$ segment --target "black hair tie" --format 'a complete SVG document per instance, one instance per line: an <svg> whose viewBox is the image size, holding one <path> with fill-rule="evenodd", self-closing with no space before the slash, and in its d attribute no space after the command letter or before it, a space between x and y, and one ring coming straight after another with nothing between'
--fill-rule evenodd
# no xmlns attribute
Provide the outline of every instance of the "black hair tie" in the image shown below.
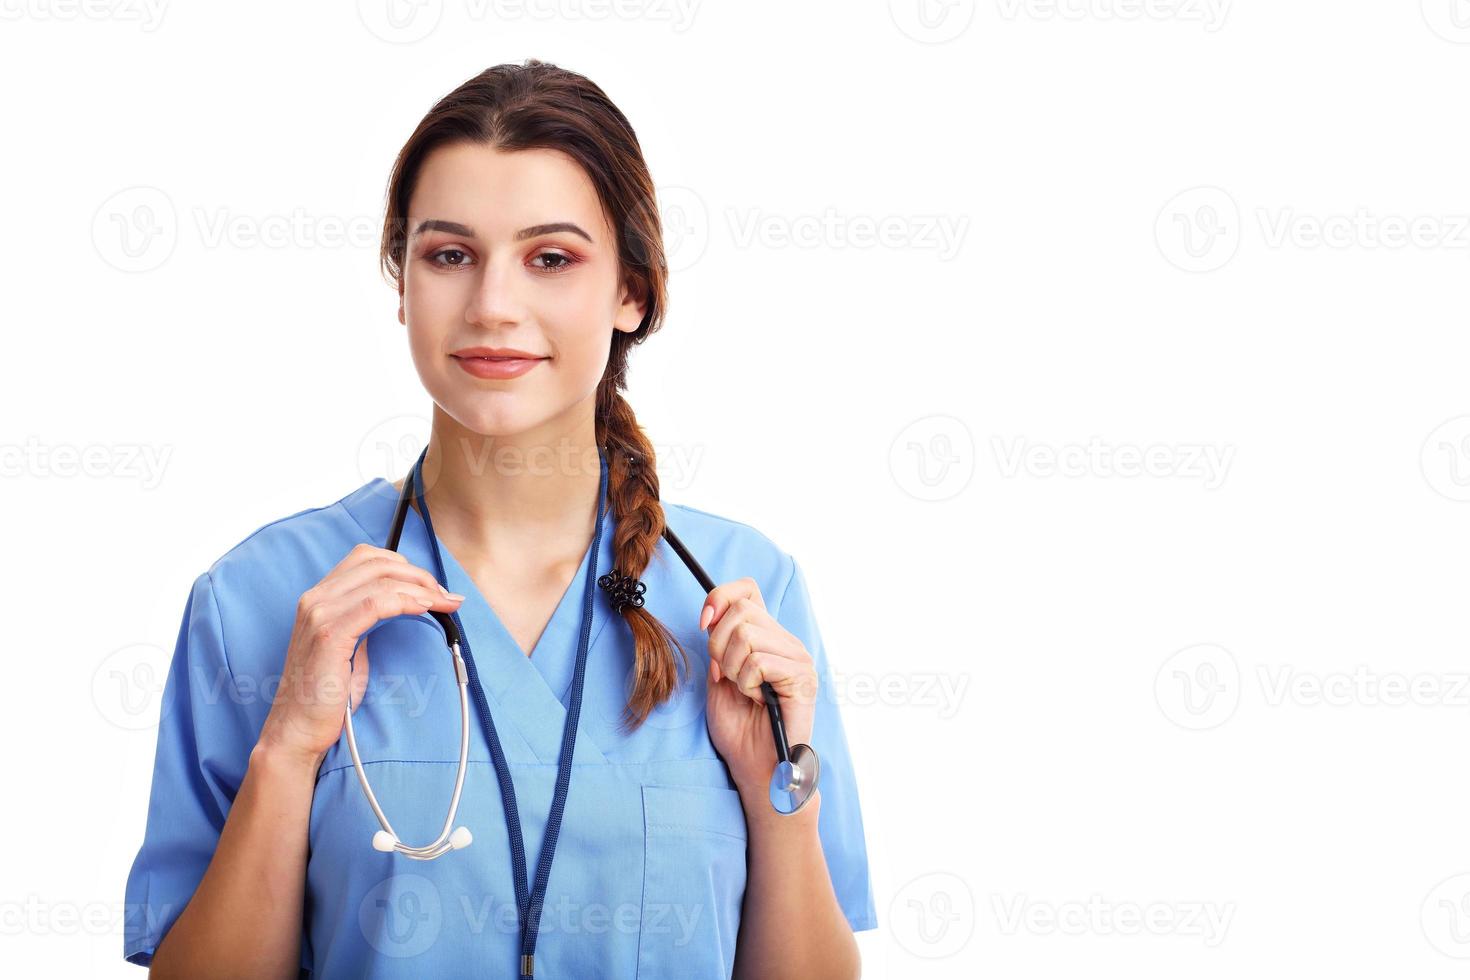
<svg viewBox="0 0 1470 980"><path fill-rule="evenodd" d="M609 600L615 612L621 613L624 608L630 606L638 609L644 605L645 583L615 569L599 577L598 585L606 591Z"/></svg>

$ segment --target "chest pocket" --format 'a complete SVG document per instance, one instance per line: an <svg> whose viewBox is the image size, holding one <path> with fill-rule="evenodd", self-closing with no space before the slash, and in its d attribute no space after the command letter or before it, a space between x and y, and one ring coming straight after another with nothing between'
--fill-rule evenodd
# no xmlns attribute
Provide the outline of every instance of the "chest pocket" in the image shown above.
<svg viewBox="0 0 1470 980"><path fill-rule="evenodd" d="M747 830L739 792L720 787L644 785L642 789L645 840L643 893L638 950L638 978L728 978L732 972L747 874Z"/></svg>

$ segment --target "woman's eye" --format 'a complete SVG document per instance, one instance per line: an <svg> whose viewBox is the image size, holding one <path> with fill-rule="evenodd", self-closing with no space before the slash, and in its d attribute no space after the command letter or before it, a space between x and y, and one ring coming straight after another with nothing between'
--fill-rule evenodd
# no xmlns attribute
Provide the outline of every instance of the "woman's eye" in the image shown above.
<svg viewBox="0 0 1470 980"><path fill-rule="evenodd" d="M559 272L575 264L575 260L568 256L561 253L551 252L542 252L535 257L538 259L556 260L548 265L544 264L539 267L548 271Z"/></svg>
<svg viewBox="0 0 1470 980"><path fill-rule="evenodd" d="M451 247L435 252L429 257L431 262L442 267L456 268L466 266L470 260L469 255L462 249ZM570 256L555 252L541 252L533 260L533 264L538 260L544 260L537 267L549 272L561 272L578 262Z"/></svg>
<svg viewBox="0 0 1470 980"><path fill-rule="evenodd" d="M467 254L462 250L455 248L448 248L435 253L431 256L431 260L436 264L445 265L452 267L457 267L464 264L464 260L468 258ZM457 260L444 262L438 261L442 258L451 255L460 257Z"/></svg>

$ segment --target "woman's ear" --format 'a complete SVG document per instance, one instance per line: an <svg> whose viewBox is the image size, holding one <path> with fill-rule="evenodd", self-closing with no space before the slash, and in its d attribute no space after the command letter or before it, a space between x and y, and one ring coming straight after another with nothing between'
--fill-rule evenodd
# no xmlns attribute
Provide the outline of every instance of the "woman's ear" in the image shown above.
<svg viewBox="0 0 1470 980"><path fill-rule="evenodd" d="M635 283L624 283L621 301L614 320L615 329L629 333L635 332L643 322L647 306L647 302L642 289Z"/></svg>

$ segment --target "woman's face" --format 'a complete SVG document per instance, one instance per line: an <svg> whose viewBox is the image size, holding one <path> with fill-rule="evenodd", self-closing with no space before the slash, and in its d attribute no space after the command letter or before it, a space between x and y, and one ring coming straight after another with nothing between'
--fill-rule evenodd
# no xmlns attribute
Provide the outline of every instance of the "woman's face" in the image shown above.
<svg viewBox="0 0 1470 980"><path fill-rule="evenodd" d="M407 326L411 351L421 381L441 410L465 428L486 436L510 436L531 432L546 440L582 435L577 428L591 423L595 392L607 364L613 330L636 331L644 314L644 302L629 295L620 280L616 242L593 186L578 164L557 150L535 149L506 152L475 144L461 143L438 147L424 161L410 202L399 320ZM456 353L475 348L510 348L538 358L528 370L513 377L484 376L498 370L489 362Z"/></svg>

